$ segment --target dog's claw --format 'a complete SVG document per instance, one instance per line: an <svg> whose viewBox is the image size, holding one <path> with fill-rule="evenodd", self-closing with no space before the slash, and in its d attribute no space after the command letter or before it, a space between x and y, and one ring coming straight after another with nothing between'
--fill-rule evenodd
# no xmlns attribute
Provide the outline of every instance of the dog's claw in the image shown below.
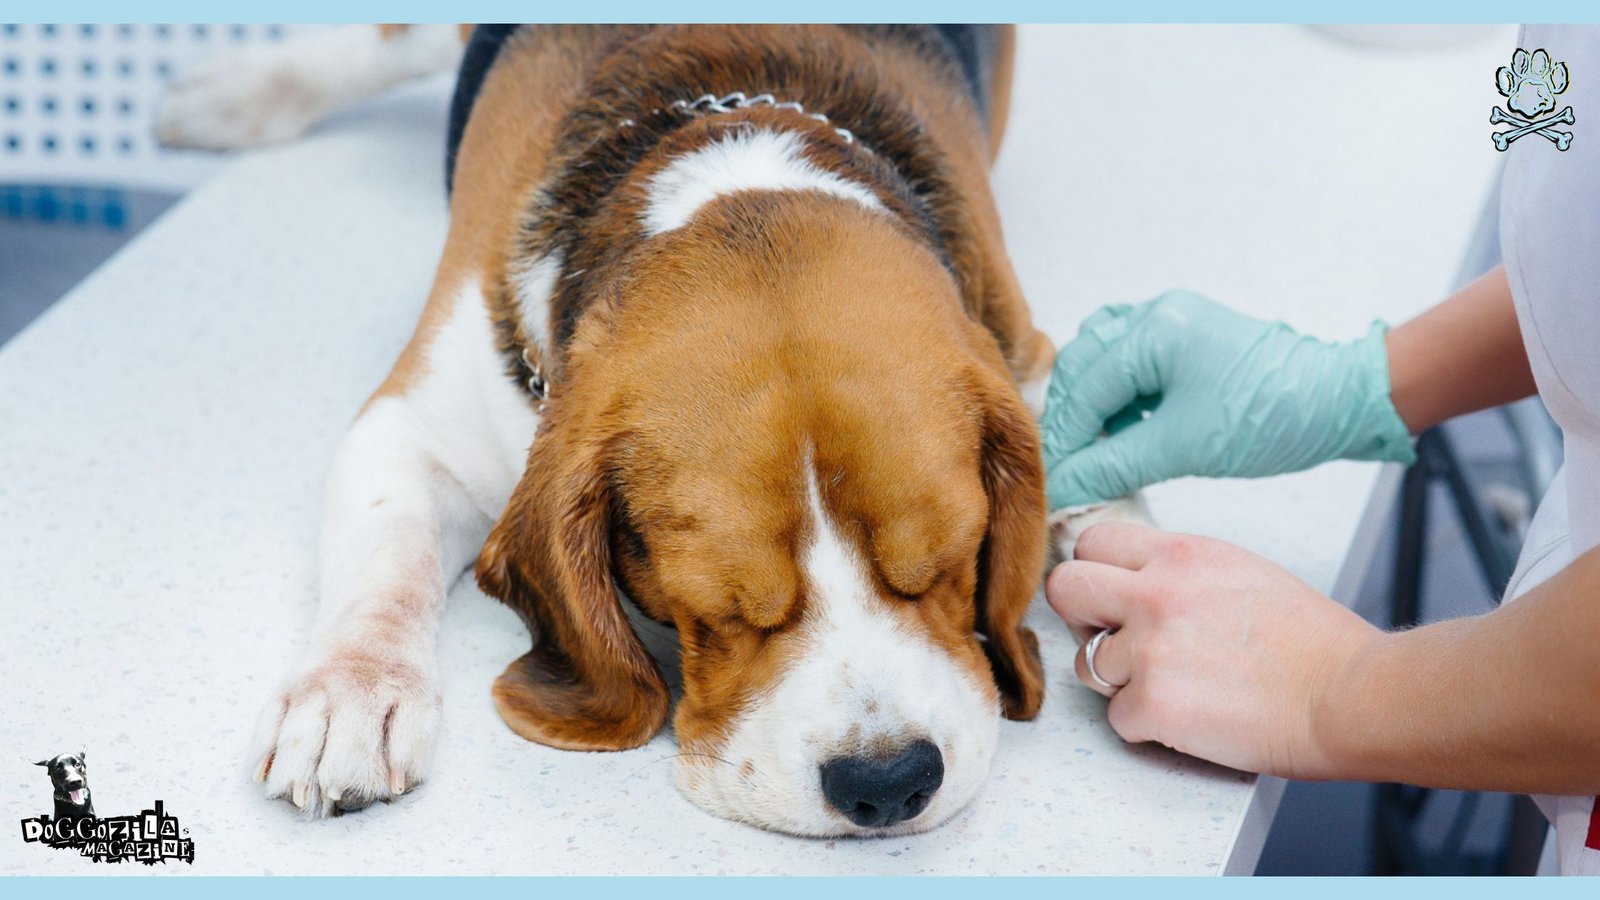
<svg viewBox="0 0 1600 900"><path fill-rule="evenodd" d="M437 726L439 697L430 677L431 660L336 654L304 664L308 674L292 678L264 710L252 759L257 782L264 776L267 796L288 800L309 819L346 813L410 789L420 781ZM374 670L394 674L375 680Z"/></svg>

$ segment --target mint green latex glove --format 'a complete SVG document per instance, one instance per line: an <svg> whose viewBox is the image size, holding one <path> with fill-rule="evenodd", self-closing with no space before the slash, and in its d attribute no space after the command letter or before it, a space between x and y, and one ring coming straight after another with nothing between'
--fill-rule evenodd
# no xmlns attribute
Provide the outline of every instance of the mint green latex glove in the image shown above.
<svg viewBox="0 0 1600 900"><path fill-rule="evenodd" d="M1410 462L1415 458L1408 432L1391 402L1384 325L1376 321L1363 339L1336 345L1298 334L1286 325L1251 319L1192 292L1173 291L1138 306L1109 306L1093 314L1056 358L1040 428L1051 510L1119 498L1147 485L1180 476L1253 477L1297 471L1337 458Z"/></svg>

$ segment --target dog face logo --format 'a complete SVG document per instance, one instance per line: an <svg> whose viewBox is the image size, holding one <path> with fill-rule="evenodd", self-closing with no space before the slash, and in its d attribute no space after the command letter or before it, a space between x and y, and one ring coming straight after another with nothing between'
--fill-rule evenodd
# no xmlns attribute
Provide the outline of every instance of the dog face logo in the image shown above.
<svg viewBox="0 0 1600 900"><path fill-rule="evenodd" d="M46 768L52 783L56 818L87 816L94 816L92 802L87 781L86 752L81 749L78 754L62 754L35 764Z"/></svg>
<svg viewBox="0 0 1600 900"><path fill-rule="evenodd" d="M1573 124L1575 120L1572 107L1568 106L1559 113L1543 118L1536 118L1556 107L1556 96L1566 91L1569 81L1569 71L1566 63L1552 60L1545 49L1537 49L1531 54L1520 48L1514 52L1510 65L1500 67L1496 74L1496 84L1499 94L1506 98L1506 111L1496 107L1491 110L1490 124L1511 124L1512 129L1491 134L1496 149L1503 152L1515 141L1529 134L1537 134L1554 143L1559 151L1568 150L1572 140L1572 133L1551 127L1560 124Z"/></svg>

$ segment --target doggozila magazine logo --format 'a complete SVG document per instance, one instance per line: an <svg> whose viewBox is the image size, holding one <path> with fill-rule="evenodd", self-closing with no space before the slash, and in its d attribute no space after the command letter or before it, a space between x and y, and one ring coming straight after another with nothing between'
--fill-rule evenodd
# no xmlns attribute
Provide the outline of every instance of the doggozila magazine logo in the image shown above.
<svg viewBox="0 0 1600 900"><path fill-rule="evenodd" d="M21 820L23 842L77 851L85 858L99 862L137 861L149 865L175 859L194 864L194 845L175 815L168 814L160 800L136 815L101 817L95 814L87 779L86 751L64 754L36 763L48 770L53 790L54 813Z"/></svg>

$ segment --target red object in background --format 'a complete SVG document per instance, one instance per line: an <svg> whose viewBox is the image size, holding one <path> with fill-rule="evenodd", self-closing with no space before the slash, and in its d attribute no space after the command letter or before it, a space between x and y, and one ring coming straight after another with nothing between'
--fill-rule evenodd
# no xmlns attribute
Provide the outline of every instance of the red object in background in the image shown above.
<svg viewBox="0 0 1600 900"><path fill-rule="evenodd" d="M1592 809L1587 836L1584 845L1587 849L1600 850L1600 796L1596 796Z"/></svg>

